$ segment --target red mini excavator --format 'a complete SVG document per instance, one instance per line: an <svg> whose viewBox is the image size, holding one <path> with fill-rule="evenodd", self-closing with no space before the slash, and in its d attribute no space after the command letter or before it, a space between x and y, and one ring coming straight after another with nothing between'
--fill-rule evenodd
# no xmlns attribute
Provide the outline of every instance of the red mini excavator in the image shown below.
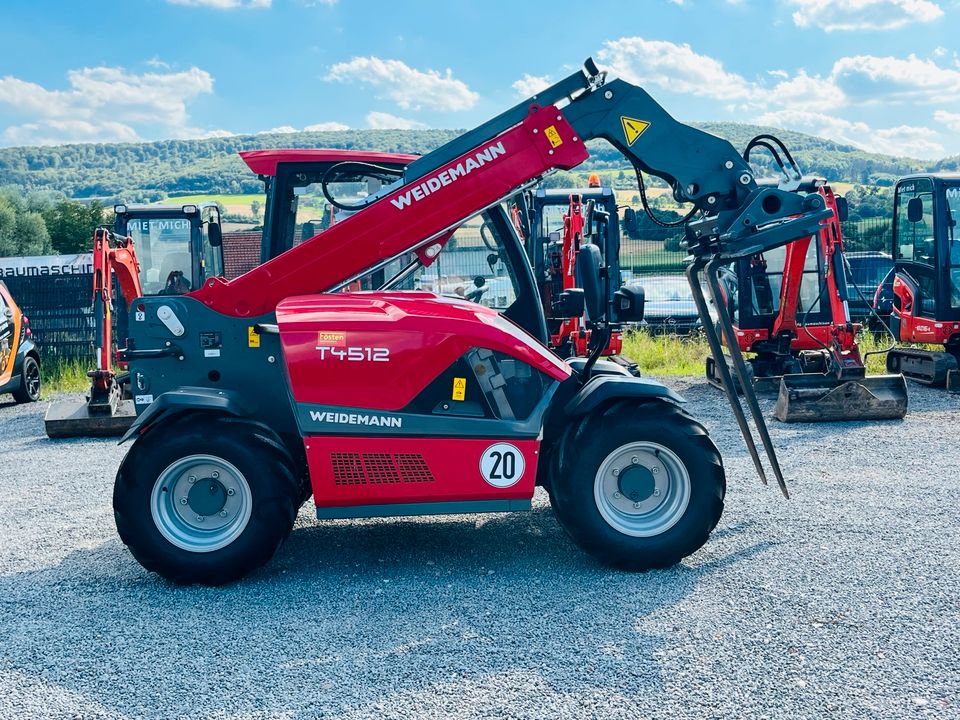
<svg viewBox="0 0 960 720"><path fill-rule="evenodd" d="M847 287L840 222L846 206L822 180L808 180L803 187L820 195L831 215L814 235L795 240L786 246L741 259L723 274L724 299L734 319L733 336L741 351L754 354L748 361L753 387L758 391L779 393L773 416L784 422L896 419L903 418L907 408L907 392L902 375L868 376L855 338L860 326L851 322L847 302ZM706 362L707 378L714 384L719 384L713 355Z"/></svg>
<svg viewBox="0 0 960 720"><path fill-rule="evenodd" d="M887 354L887 369L892 372L901 372L911 380L927 385L960 391L960 259L960 238L955 230L960 212L960 175L940 173L908 176L900 179L896 185L893 241L894 270L878 291L878 296L887 286L892 285L892 309L890 327L895 339L904 342L940 345L943 349L938 351L915 348L897 348Z"/></svg>
<svg viewBox="0 0 960 720"><path fill-rule="evenodd" d="M553 170L574 168L588 158L586 141L605 137L639 169L668 181L676 198L694 207L685 230L693 260L686 272L702 318L710 317L701 281L719 296L718 271L732 262L813 234L828 215L821 194L757 184L750 167L728 142L677 122L641 88L607 77L589 60L582 70L406 166L399 178L355 204L328 197L351 213L328 229L231 281L211 277L187 295L142 297L144 320L132 323L126 350L139 416L124 438L134 440L115 478L113 505L119 536L143 566L177 582L222 583L241 577L267 562L291 531L299 505L312 494L318 519L528 510L537 484L546 487L558 519L576 543L604 563L627 569L667 567L701 547L720 518L726 488L722 461L705 428L681 408L682 398L664 386L598 361L616 324L636 317L637 300L628 287L609 293L609 278L598 246L584 243L577 256L591 354L581 363L566 362L545 346L546 324L535 280L503 203ZM767 475L725 363L718 370L758 473ZM783 476L752 389L745 393L772 471L785 492ZM490 261L480 281L497 300L488 306L460 294L478 259ZM335 292L383 269L385 281L372 292ZM490 253L471 233L458 232L479 217L499 251ZM722 351L712 324L705 331L715 353ZM734 345L733 368L743 382L742 358ZM730 316L720 307L720 329L730 334Z"/></svg>

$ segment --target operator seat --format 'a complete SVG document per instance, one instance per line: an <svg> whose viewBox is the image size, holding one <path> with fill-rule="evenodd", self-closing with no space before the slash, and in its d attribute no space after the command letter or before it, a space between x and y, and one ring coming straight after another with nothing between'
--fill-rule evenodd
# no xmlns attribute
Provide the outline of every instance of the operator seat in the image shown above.
<svg viewBox="0 0 960 720"><path fill-rule="evenodd" d="M182 283L186 285L184 292L188 292L192 289L191 280L192 278L191 257L190 253L184 252L170 252L164 255L160 268L160 281L166 284L169 284L172 273L178 272L182 274Z"/></svg>

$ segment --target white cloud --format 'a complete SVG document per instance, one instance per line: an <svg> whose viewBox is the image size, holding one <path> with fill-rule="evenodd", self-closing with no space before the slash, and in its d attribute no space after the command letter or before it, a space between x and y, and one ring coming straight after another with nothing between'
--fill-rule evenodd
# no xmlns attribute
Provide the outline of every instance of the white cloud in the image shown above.
<svg viewBox="0 0 960 720"><path fill-rule="evenodd" d="M7 127L0 136L7 145L54 145L68 143L113 142L135 142L141 139L133 128L123 123L111 121L95 122L79 120L50 119Z"/></svg>
<svg viewBox="0 0 960 720"><path fill-rule="evenodd" d="M332 66L326 77L329 81L348 82L357 82L370 85L379 90L382 97L392 100L401 108L418 110L422 108L441 111L457 111L471 109L480 97L463 82L454 78L449 68L442 74L434 70L421 71L413 68L398 60L386 60L372 56L367 57L356 57L347 62L338 63Z"/></svg>
<svg viewBox="0 0 960 720"><path fill-rule="evenodd" d="M770 98L775 99L777 103L792 108L803 110L827 110L843 104L846 98L842 90L829 79L825 80L818 76L809 76L802 69L797 75L778 83L769 94Z"/></svg>
<svg viewBox="0 0 960 720"><path fill-rule="evenodd" d="M187 103L199 95L213 93L213 78L209 73L196 67L176 72L131 73L122 68L101 66L68 71L69 88L53 90L12 76L0 77L0 106L6 106L23 119L21 124L8 129L3 136L8 142L57 142L59 137L62 142L127 141L138 139L139 133L132 128L139 124L148 125L174 136L182 136L188 127Z"/></svg>
<svg viewBox="0 0 960 720"><path fill-rule="evenodd" d="M944 125L953 132L960 133L960 113L955 113L942 110L938 110L934 112L934 120Z"/></svg>
<svg viewBox="0 0 960 720"><path fill-rule="evenodd" d="M791 110L780 110L766 113L757 118L757 123L807 132L871 152L928 159L940 157L944 152L944 147L938 140L938 133L929 128L903 125L891 128L875 129L860 121L851 121L823 113Z"/></svg>
<svg viewBox="0 0 960 720"><path fill-rule="evenodd" d="M680 45L667 41L648 40L638 37L625 37L615 40L607 41L597 55L600 60L609 65L614 74L630 82L645 86L657 86L673 92L721 99L726 101L751 99L757 92L757 86L737 74L726 71L721 63L714 58L696 53L686 44Z"/></svg>
<svg viewBox="0 0 960 720"><path fill-rule="evenodd" d="M260 8L270 8L272 4L272 0L166 0L171 4L189 6L199 6L217 9Z"/></svg>
<svg viewBox="0 0 960 720"><path fill-rule="evenodd" d="M425 124L411 119L396 116L388 113L376 111L371 111L366 117L367 127L375 129L423 129L429 127Z"/></svg>
<svg viewBox="0 0 960 720"><path fill-rule="evenodd" d="M907 58L883 57L864 55L839 58L834 64L830 79L853 99L868 102L909 101L916 102L937 102L960 100L960 71L941 67L933 61L921 59L911 53Z"/></svg>
<svg viewBox="0 0 960 720"><path fill-rule="evenodd" d="M270 134L285 134L294 133L298 132L298 129L288 125L283 126L279 126L271 129L259 131L255 134L261 135Z"/></svg>
<svg viewBox="0 0 960 720"><path fill-rule="evenodd" d="M527 74L523 74L521 78L512 83L512 87L520 98L526 98L535 95L551 85L549 76L534 76Z"/></svg>
<svg viewBox="0 0 960 720"><path fill-rule="evenodd" d="M332 121L309 125L304 127L304 131L314 132L335 131L340 131L349 130L350 126L343 123Z"/></svg>
<svg viewBox="0 0 960 720"><path fill-rule="evenodd" d="M215 129L207 130L196 128L185 128L183 132L178 136L182 139L205 139L231 137L237 135L237 133L222 129Z"/></svg>
<svg viewBox="0 0 960 720"><path fill-rule="evenodd" d="M801 8L791 16L798 27L817 27L827 32L865 30L891 30L916 22L929 22L939 19L944 13L938 4L929 0L788 0L789 4L797 6Z"/></svg>

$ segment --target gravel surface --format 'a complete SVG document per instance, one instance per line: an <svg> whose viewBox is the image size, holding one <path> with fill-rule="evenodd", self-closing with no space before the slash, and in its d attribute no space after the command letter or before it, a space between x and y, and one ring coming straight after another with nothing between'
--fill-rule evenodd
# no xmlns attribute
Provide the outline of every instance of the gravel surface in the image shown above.
<svg viewBox="0 0 960 720"><path fill-rule="evenodd" d="M318 523L305 507L287 544L264 570L235 585L216 589L175 587L143 571L116 537L111 508L112 478L125 449L108 440L48 441L42 431L44 406L0 407L0 718L47 717L379 718L502 717L519 718L960 717L960 514L957 509L960 457L960 397L911 385L910 412L904 422L770 426L795 497L785 502L775 488L760 486L721 395L697 381L673 382L686 394L691 411L706 422L725 457L729 487L725 513L707 546L673 570L629 575L599 567L566 540L541 494L529 514Z"/></svg>

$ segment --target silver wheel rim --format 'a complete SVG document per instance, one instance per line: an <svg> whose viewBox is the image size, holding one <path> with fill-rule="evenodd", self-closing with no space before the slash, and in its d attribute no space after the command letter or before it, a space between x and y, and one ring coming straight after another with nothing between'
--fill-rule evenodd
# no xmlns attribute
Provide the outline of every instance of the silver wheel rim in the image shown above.
<svg viewBox="0 0 960 720"><path fill-rule="evenodd" d="M39 365L34 362L28 366L25 380L26 390L29 397L38 399L40 391L40 376Z"/></svg>
<svg viewBox="0 0 960 720"><path fill-rule="evenodd" d="M151 514L156 527L164 538L178 548L199 553L215 551L227 546L242 534L250 519L252 508L252 496L249 485L243 475L235 466L223 459L212 455L198 454L180 458L162 471L156 481L151 494Z"/></svg>
<svg viewBox="0 0 960 720"><path fill-rule="evenodd" d="M594 495L597 509L607 524L618 532L634 537L650 537L662 534L674 526L686 512L691 497L691 485L689 473L679 457L669 448L654 442L639 441L623 445L611 452L600 465L595 478Z"/></svg>

